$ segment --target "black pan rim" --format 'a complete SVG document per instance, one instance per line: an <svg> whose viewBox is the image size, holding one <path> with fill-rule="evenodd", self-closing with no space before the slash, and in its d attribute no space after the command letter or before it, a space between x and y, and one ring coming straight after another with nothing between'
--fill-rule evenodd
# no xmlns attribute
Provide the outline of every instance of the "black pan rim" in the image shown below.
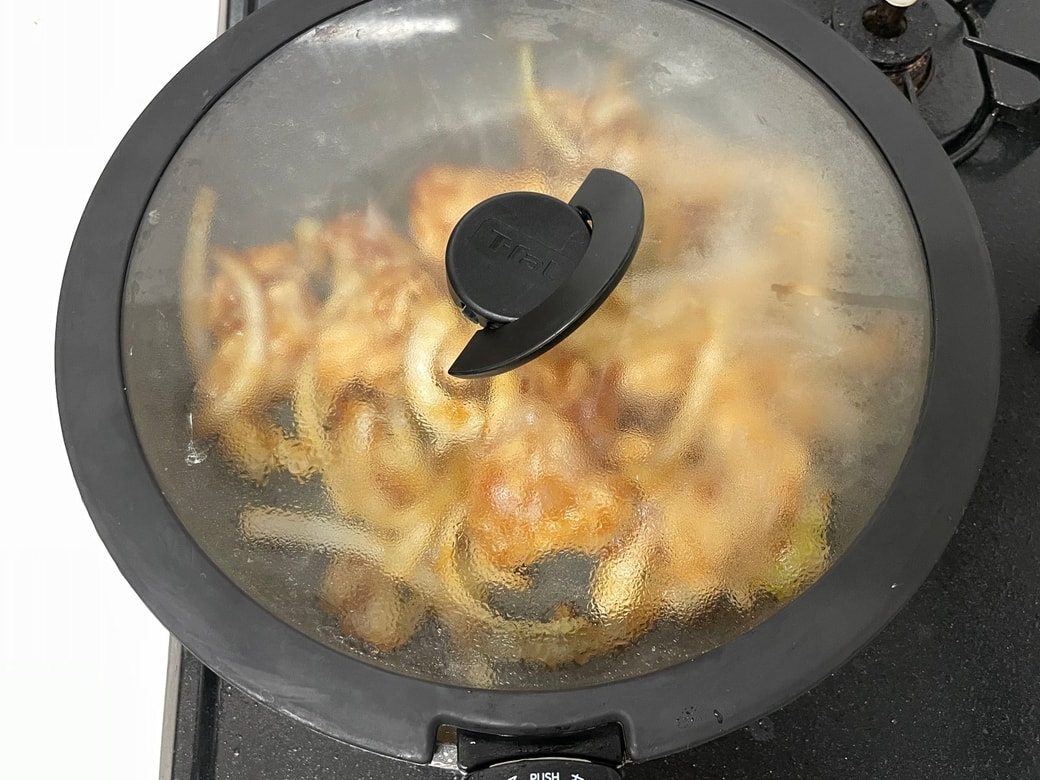
<svg viewBox="0 0 1040 780"><path fill-rule="evenodd" d="M973 207L956 172L932 134L895 88L864 58L816 20L785 3L756 0L687 0L760 35L816 76L857 118L891 166L915 217L929 269L933 309L932 363L914 440L887 497L850 549L804 594L751 631L693 660L631 680L566 691L530 692L467 690L400 676L329 649L266 612L211 563L167 505L141 451L125 397L120 346L120 320L124 277L139 223L154 188L173 155L199 118L252 66L298 34L366 0L279 0L245 19L205 49L168 84L140 116L112 156L87 205L71 248L58 306L55 352L57 400L68 456L84 502L98 532L123 575L162 623L193 653L224 678L264 702L334 737L373 751L416 762L430 761L439 723L505 734L546 734L611 721L621 722L632 760L654 758L705 742L778 708L825 678L882 629L926 578L949 541L972 494L990 438L999 384L999 321L991 264Z"/></svg>

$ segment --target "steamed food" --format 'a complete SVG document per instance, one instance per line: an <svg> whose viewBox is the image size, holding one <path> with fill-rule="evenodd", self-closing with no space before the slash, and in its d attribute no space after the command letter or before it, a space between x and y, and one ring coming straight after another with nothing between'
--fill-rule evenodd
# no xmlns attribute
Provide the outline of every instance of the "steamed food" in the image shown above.
<svg viewBox="0 0 1040 780"><path fill-rule="evenodd" d="M376 206L327 218L304 214L284 242L242 249L209 246L209 224L220 207L219 193L201 189L184 249L181 313L186 351L196 378L191 414L194 437L211 439L241 479L260 484L280 473L320 488L314 506L246 506L237 521L250 542L309 548L325 553L328 567L314 599L344 634L379 652L393 652L432 620L457 646L485 658L550 666L578 663L631 642L659 623L688 623L726 605L746 610L763 600L787 600L816 579L829 562L828 528L836 508L826 462L856 447L865 423L855 390L900 366L903 322L895 311L855 311L833 299L837 264L844 254L841 210L809 162L750 150L643 108L625 87L621 66L608 71L598 92L584 96L541 86L528 51L520 60L519 158L500 170L435 162L413 178L404 220L394 221ZM623 283L585 324L553 350L527 365L488 380L458 380L446 371L474 330L449 301L442 257L452 227L471 206L496 193L524 189L568 199L592 167L612 167L635 179L645 195L647 222L641 247ZM589 571L585 584L548 605L516 608L533 589L541 563L561 558Z"/></svg>

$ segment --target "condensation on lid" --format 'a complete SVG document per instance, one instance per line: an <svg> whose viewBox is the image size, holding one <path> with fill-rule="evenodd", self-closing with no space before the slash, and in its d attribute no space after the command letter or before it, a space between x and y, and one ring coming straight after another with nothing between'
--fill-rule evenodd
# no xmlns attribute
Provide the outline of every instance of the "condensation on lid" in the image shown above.
<svg viewBox="0 0 1040 780"><path fill-rule="evenodd" d="M127 276L122 320L127 395L143 448L166 498L207 555L264 608L335 650L404 674L463 687L558 690L629 678L688 660L751 628L814 582L870 521L903 460L920 411L931 335L926 268L913 220L891 171L855 119L801 66L739 26L687 2L372 0L325 22L268 56L218 101L177 151L145 211ZM584 325L540 359L489 380L455 380L446 369L476 328L453 305L445 282L444 248L453 226L473 205L497 193L527 189L568 200L590 169L624 172L644 193L646 219L642 243L622 284Z"/></svg>

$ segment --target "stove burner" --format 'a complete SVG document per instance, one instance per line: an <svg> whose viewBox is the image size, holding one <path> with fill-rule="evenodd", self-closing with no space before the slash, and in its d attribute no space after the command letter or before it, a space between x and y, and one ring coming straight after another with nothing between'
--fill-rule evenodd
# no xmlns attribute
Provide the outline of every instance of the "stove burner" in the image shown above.
<svg viewBox="0 0 1040 780"><path fill-rule="evenodd" d="M833 28L875 63L895 85L903 89L906 94L919 94L925 89L932 75L932 52L939 27L938 18L925 0L837 0L831 20Z"/></svg>
<svg viewBox="0 0 1040 780"><path fill-rule="evenodd" d="M1040 146L1040 99L1023 105L1013 105L1004 100L993 68L987 58L1005 63L1040 80L1040 60L1018 52L996 46L981 39L982 21L977 12L967 0L952 0L954 6L960 13L969 33L963 40L963 44L975 53L980 75L984 89L984 99L972 119L962 130L943 140L944 147L956 165L975 152L998 121L1015 127L1031 144L1032 150Z"/></svg>
<svg viewBox="0 0 1040 780"><path fill-rule="evenodd" d="M939 37L940 23L928 0L835 0L828 22L832 28L875 63L919 110L918 97L928 85L935 70L944 66L941 56L937 62L934 49ZM982 39L983 19L995 0L944 0L959 16L964 33L958 40L974 53L984 97L967 123L953 132L938 137L953 163L958 165L972 156L998 122L1014 126L1029 151L1040 147L1040 100L1024 105L1012 105L1004 99L991 60L997 60L1040 79L1040 59L997 46Z"/></svg>

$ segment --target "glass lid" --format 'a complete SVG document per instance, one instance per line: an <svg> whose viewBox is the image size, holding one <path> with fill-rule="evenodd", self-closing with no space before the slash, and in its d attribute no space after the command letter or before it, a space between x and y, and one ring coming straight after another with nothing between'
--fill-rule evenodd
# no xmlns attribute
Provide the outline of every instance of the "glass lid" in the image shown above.
<svg viewBox="0 0 1040 780"><path fill-rule="evenodd" d="M931 338L927 272L913 217L884 159L852 115L810 73L754 34L692 3L664 0L619 3L596 0L371 0L306 32L260 62L212 107L174 155L143 217L126 277L122 345L127 396L141 445L164 496L206 555L259 604L294 627L337 651L404 675L471 688L543 690L573 688L634 677L693 658L754 627L816 581L871 520L904 459L921 409ZM444 263L451 232L471 208L500 193L526 191L569 201L594 168L623 173L639 186L646 211L642 239L620 284L578 329L534 359L490 377L462 378L447 372L480 327L462 315ZM567 254L556 245L516 252L520 239L487 234L505 246L500 259L563 285L574 270L546 260ZM606 228L593 215L567 235ZM509 300L512 270L498 287Z"/></svg>

